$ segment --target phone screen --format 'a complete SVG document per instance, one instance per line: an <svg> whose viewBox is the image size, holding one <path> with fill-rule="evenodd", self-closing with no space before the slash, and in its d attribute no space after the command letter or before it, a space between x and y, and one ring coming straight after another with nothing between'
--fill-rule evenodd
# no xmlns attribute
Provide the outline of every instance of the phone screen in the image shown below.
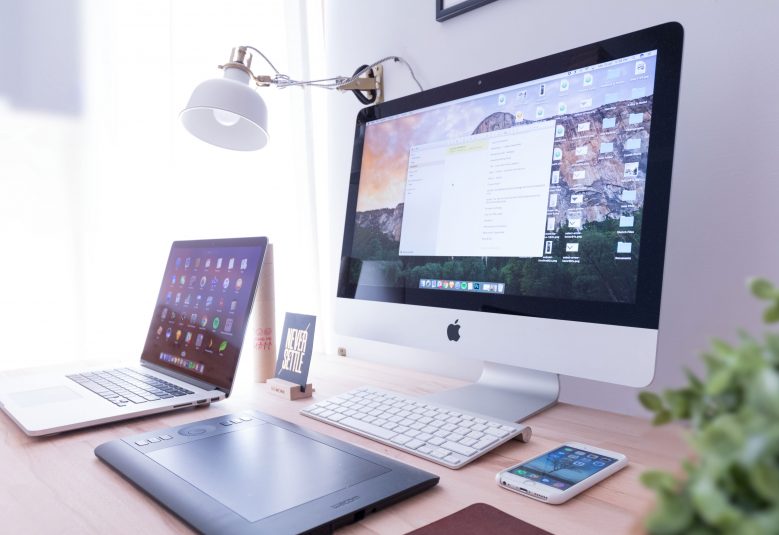
<svg viewBox="0 0 779 535"><path fill-rule="evenodd" d="M557 489L565 490L615 463L617 459L568 446L561 446L512 469L510 473L533 480Z"/></svg>

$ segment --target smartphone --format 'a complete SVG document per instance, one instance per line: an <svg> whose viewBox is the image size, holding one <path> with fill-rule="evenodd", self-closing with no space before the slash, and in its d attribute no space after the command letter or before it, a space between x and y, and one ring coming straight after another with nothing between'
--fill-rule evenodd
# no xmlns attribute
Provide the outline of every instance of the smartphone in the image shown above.
<svg viewBox="0 0 779 535"><path fill-rule="evenodd" d="M504 488L550 504L561 504L620 470L628 464L627 456L619 453L576 442L568 442L539 456L501 471L496 476L497 483Z"/></svg>

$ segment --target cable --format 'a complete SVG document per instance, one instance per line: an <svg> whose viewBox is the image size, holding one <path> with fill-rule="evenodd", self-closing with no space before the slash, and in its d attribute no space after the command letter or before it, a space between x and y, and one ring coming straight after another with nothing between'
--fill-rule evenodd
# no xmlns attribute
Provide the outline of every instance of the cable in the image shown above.
<svg viewBox="0 0 779 535"><path fill-rule="evenodd" d="M245 45L242 47L256 52L264 59L278 76L279 72L270 60L258 49L252 46L248 45Z"/></svg>
<svg viewBox="0 0 779 535"><path fill-rule="evenodd" d="M284 74L280 73L269 59L257 48L250 46L243 47L259 54L273 70L275 74L271 78L271 83L280 88L295 86L311 86L329 89L337 89L341 86L347 84L356 80L375 67L391 60L397 63L402 63L408 70L410 74L420 91L424 91L412 68L403 58L396 56L388 56L361 68L353 75L349 77L339 76L328 78L313 80L296 80Z"/></svg>

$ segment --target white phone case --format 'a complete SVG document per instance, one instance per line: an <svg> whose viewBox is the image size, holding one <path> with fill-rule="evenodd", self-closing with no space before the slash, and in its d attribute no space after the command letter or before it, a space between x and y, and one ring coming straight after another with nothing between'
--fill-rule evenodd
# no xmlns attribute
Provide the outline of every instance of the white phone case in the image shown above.
<svg viewBox="0 0 779 535"><path fill-rule="evenodd" d="M544 453L503 470L496 475L497 484L504 488L546 503L555 504L560 504L565 502L622 469L628 464L627 457L620 453L577 442L567 442ZM579 450L616 459L616 462L604 468L592 475L564 490L559 489L519 475L511 473L511 471L537 458L542 457L560 448L561 447L570 447Z"/></svg>

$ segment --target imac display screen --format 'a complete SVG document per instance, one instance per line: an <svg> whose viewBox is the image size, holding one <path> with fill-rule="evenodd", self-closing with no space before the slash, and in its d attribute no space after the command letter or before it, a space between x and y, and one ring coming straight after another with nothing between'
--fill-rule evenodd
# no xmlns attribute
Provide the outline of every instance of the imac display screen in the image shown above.
<svg viewBox="0 0 779 535"><path fill-rule="evenodd" d="M358 122L338 296L434 306L532 315L656 328L661 284L677 94L663 85L679 83L664 77L679 59L654 43L643 31L477 77L363 110Z"/></svg>

